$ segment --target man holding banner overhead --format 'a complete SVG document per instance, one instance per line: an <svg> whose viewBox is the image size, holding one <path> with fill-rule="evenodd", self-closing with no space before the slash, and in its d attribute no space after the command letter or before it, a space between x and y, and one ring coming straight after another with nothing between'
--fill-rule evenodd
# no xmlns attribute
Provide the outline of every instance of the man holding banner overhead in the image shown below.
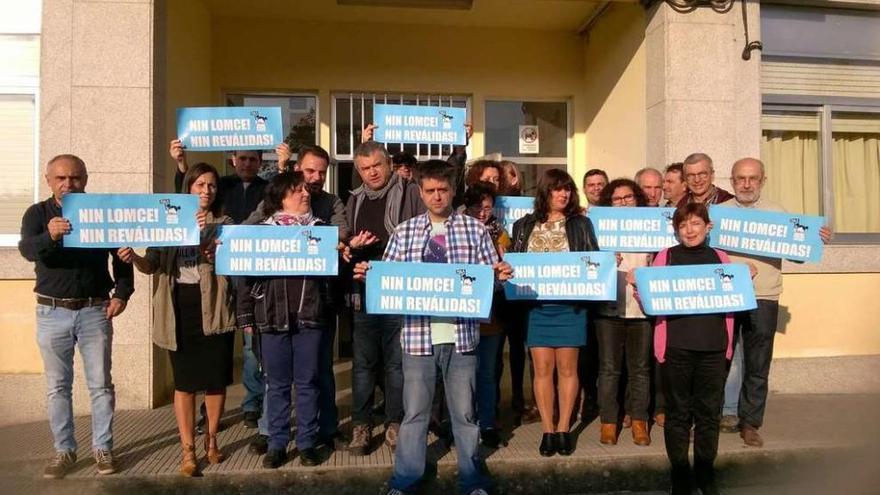
<svg viewBox="0 0 880 495"><path fill-rule="evenodd" d="M485 227L477 220L452 210L452 201L455 188L453 168L443 161L431 160L421 166L418 175L421 199L429 211L397 226L389 241L382 260L411 264L412 271L426 263L453 264L457 266L432 268L429 276L383 276L384 264L374 263L374 272L366 277L371 264L362 261L355 266L355 279L368 280L368 310L382 311L380 298L387 298L383 286L392 289L407 288L417 294L421 290L426 296L401 296L388 311L407 312L402 332L405 416L400 428L393 475L388 494L397 495L416 491L425 471L426 439L437 374L443 378L457 452L460 490L466 494L485 494L491 482L484 473L478 457L479 429L475 421L473 397L477 366L476 349L479 339L479 315L488 316L488 307L482 299L491 298L492 286L485 276L490 265L499 280L510 279L510 266L499 261L492 240Z"/></svg>
<svg viewBox="0 0 880 495"><path fill-rule="evenodd" d="M111 451L113 446L112 423L114 412L115 393L111 375L112 319L122 313L134 289L133 267L122 262L115 251L106 248L74 249L64 246L64 238L72 233L70 221L62 215L62 204L67 193L84 193L88 177L85 162L73 155L59 155L49 160L45 176L53 197L28 208L23 217L19 250L27 260L35 262L37 304L36 308L37 340L43 360L48 386L47 406L49 423L54 439L55 456L45 468L44 478L62 478L76 462L76 446L72 407L73 359L76 346L82 358L91 399L92 425L92 447L99 474L110 474L116 471ZM113 279L108 270L108 255L112 258Z"/></svg>
<svg viewBox="0 0 880 495"><path fill-rule="evenodd" d="M721 423L721 432L739 432L746 445L757 447L763 446L763 440L757 431L762 425L768 391L768 381L778 315L778 302L782 289L781 258L749 254L734 253L730 255L732 262L749 263L757 267L757 274L753 279L758 308L738 314L735 321L738 338L735 342L741 344L735 351L725 387L725 401ZM734 163L731 173L731 185L736 196L720 205L727 207L782 212L784 208L760 196L766 180L764 165L759 159L743 158ZM818 232L823 242L830 242L831 232L827 227L821 227Z"/></svg>

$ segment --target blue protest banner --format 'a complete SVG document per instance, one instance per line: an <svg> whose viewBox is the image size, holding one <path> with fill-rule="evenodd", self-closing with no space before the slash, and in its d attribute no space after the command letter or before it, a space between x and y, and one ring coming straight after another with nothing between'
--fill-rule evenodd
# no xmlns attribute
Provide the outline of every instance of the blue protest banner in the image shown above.
<svg viewBox="0 0 880 495"><path fill-rule="evenodd" d="M680 315L737 312L753 309L757 307L753 285L748 266L744 264L726 264L685 265L637 268L635 272L636 284L644 312L649 315Z"/></svg>
<svg viewBox="0 0 880 495"><path fill-rule="evenodd" d="M466 133L464 125L466 121L466 109L462 108L390 104L382 104L376 103L374 107L374 117L373 121L378 127L375 132L374 139L379 142L388 143L411 143L461 145L466 144Z"/></svg>
<svg viewBox="0 0 880 495"><path fill-rule="evenodd" d="M177 109L177 136L187 151L220 151L273 149L283 141L282 119L280 107L192 107Z"/></svg>
<svg viewBox="0 0 880 495"><path fill-rule="evenodd" d="M366 309L369 314L393 314L488 319L491 308L494 285L494 271L490 265L432 263L384 262L373 261L367 274L366 287Z"/></svg>
<svg viewBox="0 0 880 495"><path fill-rule="evenodd" d="M818 262L822 260L823 244L819 235L819 229L826 223L823 216L800 215L749 208L725 207L712 205L710 209L710 215L713 225L710 235L710 246L731 251L768 257L801 261Z"/></svg>
<svg viewBox="0 0 880 495"><path fill-rule="evenodd" d="M618 252L657 252L663 249L677 244L672 223L675 208L641 207L590 207L587 214L592 222L599 243L600 249Z"/></svg>
<svg viewBox="0 0 880 495"><path fill-rule="evenodd" d="M200 237L196 216L198 209L198 196L190 194L88 194L73 193L64 195L62 213L71 223L71 233L63 238L64 247L89 248L185 246L199 245Z"/></svg>
<svg viewBox="0 0 880 495"><path fill-rule="evenodd" d="M317 226L230 225L221 227L215 262L217 274L236 276L295 276L302 275L325 276L335 276L338 272L338 228L334 226Z"/></svg>
<svg viewBox="0 0 880 495"><path fill-rule="evenodd" d="M617 271L615 255L609 252L557 252L553 253L507 253L503 259L512 266L514 276L504 284L506 298L513 300L582 300L605 301L616 299L617 283Z"/></svg>
<svg viewBox="0 0 880 495"><path fill-rule="evenodd" d="M503 225L508 234L512 235L513 224L522 217L534 211L534 197L498 196L495 201L494 208L494 215Z"/></svg>

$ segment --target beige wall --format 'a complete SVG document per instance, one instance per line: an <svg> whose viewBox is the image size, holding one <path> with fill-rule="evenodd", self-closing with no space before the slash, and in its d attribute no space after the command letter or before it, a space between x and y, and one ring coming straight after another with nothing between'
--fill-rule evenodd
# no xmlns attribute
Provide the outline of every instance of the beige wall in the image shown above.
<svg viewBox="0 0 880 495"><path fill-rule="evenodd" d="M34 280L5 280L0 282L0 329L3 329L3 344L0 348L0 373L41 373L43 369L42 362L35 338L35 315L33 290Z"/></svg>
<svg viewBox="0 0 880 495"><path fill-rule="evenodd" d="M167 150L167 143L176 136L176 108L186 106L208 106L217 105L221 103L212 86L212 30L210 13L201 0L188 0L167 2L166 42L165 71L164 130L159 146ZM157 152L158 158L154 171L155 189L159 191L172 191L175 167L168 153L161 149ZM189 157L191 162L205 161L220 167L222 158L221 153L199 153Z"/></svg>
<svg viewBox="0 0 880 495"><path fill-rule="evenodd" d="M880 332L876 329L880 318L880 304L876 301L880 290L880 274L830 274L784 274L784 291L780 300L780 322L775 345L775 357L807 357L861 355L880 355Z"/></svg>
<svg viewBox="0 0 880 495"><path fill-rule="evenodd" d="M319 97L320 145L330 148L330 92L347 90L458 94L472 96L473 122L477 131L472 141L473 156L493 151L484 148L484 100L494 98L528 99L533 98L570 100L576 137L570 149L570 164L581 164L585 161L583 140L584 124L584 63L581 40L575 33L439 26L372 25L313 22L295 22L282 29L262 28L260 37L238 37L226 34L241 30L241 20L218 18L213 21L213 82L216 102L224 90L300 91L317 93ZM273 26L270 20L254 20L260 26Z"/></svg>
<svg viewBox="0 0 880 495"><path fill-rule="evenodd" d="M644 10L636 4L613 4L589 33L585 41L584 54L585 86L586 162L576 178L579 184L584 173L591 168L603 168L613 178L621 176L631 176L646 164L646 110L645 103L646 67L644 38L645 30Z"/></svg>

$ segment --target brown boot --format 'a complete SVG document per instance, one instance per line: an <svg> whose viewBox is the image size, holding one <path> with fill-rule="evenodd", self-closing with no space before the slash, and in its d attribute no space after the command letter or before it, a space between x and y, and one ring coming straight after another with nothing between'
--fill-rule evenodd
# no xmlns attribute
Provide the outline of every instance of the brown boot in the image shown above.
<svg viewBox="0 0 880 495"><path fill-rule="evenodd" d="M743 424L740 430L740 435L744 442L746 446L757 447L763 447L764 443L762 438L758 432L758 430L752 426Z"/></svg>
<svg viewBox="0 0 880 495"><path fill-rule="evenodd" d="M198 475L198 466L194 446L190 444L184 444L182 447L182 458L179 473L184 476L191 477Z"/></svg>
<svg viewBox="0 0 880 495"><path fill-rule="evenodd" d="M209 464L219 464L224 460L224 456L219 449L217 441L216 434L205 434L205 446L206 456Z"/></svg>
<svg viewBox="0 0 880 495"><path fill-rule="evenodd" d="M600 443L608 445L617 445L617 424L609 424L603 423L601 426Z"/></svg>
<svg viewBox="0 0 880 495"><path fill-rule="evenodd" d="M641 446L650 446L651 440L649 433L647 421L641 420L632 420L632 435L634 444Z"/></svg>

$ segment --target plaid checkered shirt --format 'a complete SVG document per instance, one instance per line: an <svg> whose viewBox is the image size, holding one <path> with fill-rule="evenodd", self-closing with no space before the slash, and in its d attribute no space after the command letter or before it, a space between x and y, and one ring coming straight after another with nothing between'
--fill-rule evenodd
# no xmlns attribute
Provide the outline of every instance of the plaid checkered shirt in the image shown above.
<svg viewBox="0 0 880 495"><path fill-rule="evenodd" d="M445 221L448 263L493 265L500 261L487 229L478 220L459 213L452 213ZM383 257L384 261L421 263L431 234L431 221L427 213L415 217L397 226L390 239ZM401 336L403 351L411 355L427 356L433 354L433 348L431 330L431 316L405 316ZM479 341L479 320L474 318L456 318L455 329L455 339L456 351L462 353L474 351Z"/></svg>

